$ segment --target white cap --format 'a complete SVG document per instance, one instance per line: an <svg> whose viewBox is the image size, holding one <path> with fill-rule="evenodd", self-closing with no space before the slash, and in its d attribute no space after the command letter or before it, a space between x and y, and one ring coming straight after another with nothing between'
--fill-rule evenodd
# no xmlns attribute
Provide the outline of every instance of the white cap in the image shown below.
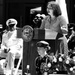
<svg viewBox="0 0 75 75"><path fill-rule="evenodd" d="M17 23L17 20L16 20L12 18L8 19L6 22L7 27L8 26L12 24L14 24L16 27Z"/></svg>
<svg viewBox="0 0 75 75"><path fill-rule="evenodd" d="M49 43L45 41L40 41L38 42L44 44L49 45Z"/></svg>

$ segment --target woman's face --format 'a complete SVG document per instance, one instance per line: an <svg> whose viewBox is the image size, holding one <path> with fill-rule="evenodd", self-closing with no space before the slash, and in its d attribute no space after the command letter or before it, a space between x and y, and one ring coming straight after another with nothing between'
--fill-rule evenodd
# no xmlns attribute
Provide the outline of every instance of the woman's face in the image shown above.
<svg viewBox="0 0 75 75"><path fill-rule="evenodd" d="M51 15L49 16L53 15L53 11L52 6L51 8L49 4L47 7L47 11L48 15Z"/></svg>

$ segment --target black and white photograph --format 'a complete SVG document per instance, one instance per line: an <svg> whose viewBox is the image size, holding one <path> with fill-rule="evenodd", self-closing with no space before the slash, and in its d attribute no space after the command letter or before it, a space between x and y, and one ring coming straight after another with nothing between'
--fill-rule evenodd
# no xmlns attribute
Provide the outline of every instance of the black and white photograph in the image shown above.
<svg viewBox="0 0 75 75"><path fill-rule="evenodd" d="M75 0L0 0L0 75L75 75Z"/></svg>

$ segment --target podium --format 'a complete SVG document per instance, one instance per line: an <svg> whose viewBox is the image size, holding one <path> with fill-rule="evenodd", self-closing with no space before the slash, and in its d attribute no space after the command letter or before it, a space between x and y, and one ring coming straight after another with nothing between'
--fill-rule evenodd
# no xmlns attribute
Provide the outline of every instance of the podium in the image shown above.
<svg viewBox="0 0 75 75"><path fill-rule="evenodd" d="M41 40L45 40L45 41L49 42L51 48L51 52L53 52L55 54L58 49L58 52L60 52L60 43L62 40L63 35L54 31L48 29L42 30L44 29L34 29L34 35L33 40L37 40L37 41ZM61 39L60 40L60 38L61 38Z"/></svg>
<svg viewBox="0 0 75 75"><path fill-rule="evenodd" d="M52 52L55 54L58 49L58 52L60 52L60 48L59 45L61 41L61 40L58 39L61 37L62 37L62 35L56 32L49 30L45 29L47 30L35 29L33 31L33 37L31 41L27 42L24 41L23 44L23 54L22 67L22 75L26 75L25 74L27 71L27 66L28 64L30 68L29 69L29 73L30 71L31 75L36 75L35 64L35 58L38 56L36 44L37 42L42 40L47 41L50 45L51 49L51 53ZM22 35L22 29L18 29L18 33L17 34L18 38L22 38L21 33Z"/></svg>
<svg viewBox="0 0 75 75"><path fill-rule="evenodd" d="M49 29L44 29L46 30L40 29L34 29L34 39L45 39L52 40L56 40L57 37L59 38L62 37L62 34L59 34L56 32ZM58 36L59 35L59 37Z"/></svg>

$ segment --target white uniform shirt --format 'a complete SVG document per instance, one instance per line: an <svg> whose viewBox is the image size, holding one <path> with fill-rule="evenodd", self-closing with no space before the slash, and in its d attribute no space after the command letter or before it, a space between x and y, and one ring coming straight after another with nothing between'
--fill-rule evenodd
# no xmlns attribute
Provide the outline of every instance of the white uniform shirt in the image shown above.
<svg viewBox="0 0 75 75"><path fill-rule="evenodd" d="M23 39L21 38L17 38L17 30L13 30L15 31L10 32L12 31L9 31L3 34L2 39L1 49L5 49L3 48L9 49L10 47L10 51L14 52L14 53L18 51L16 50L21 51L22 51L23 47Z"/></svg>

